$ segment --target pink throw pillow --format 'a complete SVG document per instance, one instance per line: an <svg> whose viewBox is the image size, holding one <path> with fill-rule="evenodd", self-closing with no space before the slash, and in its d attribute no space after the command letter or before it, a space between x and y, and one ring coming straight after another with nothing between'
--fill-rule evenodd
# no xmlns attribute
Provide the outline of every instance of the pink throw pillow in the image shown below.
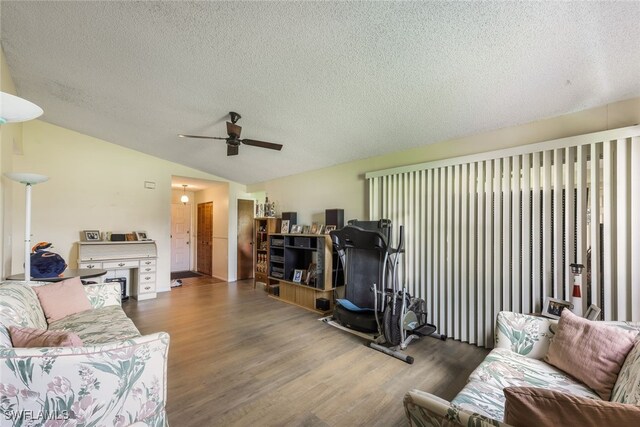
<svg viewBox="0 0 640 427"><path fill-rule="evenodd" d="M75 333L64 331L50 331L38 329L22 327L10 326L9 331L12 343L14 347L28 348L33 347L79 347L83 345L82 340Z"/></svg>
<svg viewBox="0 0 640 427"><path fill-rule="evenodd" d="M634 345L637 333L630 331L588 320L577 316L568 310L563 310L558 325L557 331L551 342L545 361L567 373L579 380L595 391L604 400L610 400L611 391L627 355Z"/></svg>
<svg viewBox="0 0 640 427"><path fill-rule="evenodd" d="M508 387L503 390L506 400L505 405L504 422L515 427L524 427L593 426L635 426L640 425L640 407L636 405L610 402L567 394L546 389L526 387Z"/></svg>
<svg viewBox="0 0 640 427"><path fill-rule="evenodd" d="M46 318L49 324L70 315L83 311L88 310L92 308L83 286L79 278L76 277L62 281L33 288L39 299Z"/></svg>

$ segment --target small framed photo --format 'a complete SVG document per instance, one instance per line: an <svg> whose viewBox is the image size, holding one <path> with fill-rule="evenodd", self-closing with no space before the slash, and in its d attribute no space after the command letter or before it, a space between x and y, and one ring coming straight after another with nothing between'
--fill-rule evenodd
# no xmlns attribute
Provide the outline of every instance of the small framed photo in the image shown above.
<svg viewBox="0 0 640 427"><path fill-rule="evenodd" d="M88 242L93 241L97 241L95 242L101 241L101 235L99 231L97 230L85 230L82 232L83 240Z"/></svg>
<svg viewBox="0 0 640 427"><path fill-rule="evenodd" d="M314 222L311 226L309 232L311 234L317 234L318 226L318 224Z"/></svg>
<svg viewBox="0 0 640 427"><path fill-rule="evenodd" d="M135 241L137 240L135 232L131 233L127 233L125 236L126 241Z"/></svg>
<svg viewBox="0 0 640 427"><path fill-rule="evenodd" d="M147 233L144 231L136 231L135 234L138 241L142 241L151 240L147 237Z"/></svg>
<svg viewBox="0 0 640 427"><path fill-rule="evenodd" d="M282 220L281 229L281 233L284 234L289 234L290 220Z"/></svg>
<svg viewBox="0 0 640 427"><path fill-rule="evenodd" d="M293 278L293 282L300 283L302 279L304 272L304 270L300 269L295 269L294 271Z"/></svg>
<svg viewBox="0 0 640 427"><path fill-rule="evenodd" d="M334 225L326 225L325 230L325 234L329 234L332 231L336 230L337 227Z"/></svg>
<svg viewBox="0 0 640 427"><path fill-rule="evenodd" d="M291 234L300 234L302 231L302 225L296 224L292 226L291 230Z"/></svg>
<svg viewBox="0 0 640 427"><path fill-rule="evenodd" d="M599 307L594 304L591 304L589 308L587 310L584 315L584 318L594 321L597 320L600 314L601 310Z"/></svg>
<svg viewBox="0 0 640 427"><path fill-rule="evenodd" d="M310 226L308 225L304 225L302 230L302 234L309 234L310 232Z"/></svg>
<svg viewBox="0 0 640 427"><path fill-rule="evenodd" d="M553 298L547 297L541 314L546 317L554 319L559 319L562 311L566 308L571 309L572 305L569 301L562 300Z"/></svg>
<svg viewBox="0 0 640 427"><path fill-rule="evenodd" d="M325 226L322 224L321 223L318 227L316 234L324 234L324 232Z"/></svg>

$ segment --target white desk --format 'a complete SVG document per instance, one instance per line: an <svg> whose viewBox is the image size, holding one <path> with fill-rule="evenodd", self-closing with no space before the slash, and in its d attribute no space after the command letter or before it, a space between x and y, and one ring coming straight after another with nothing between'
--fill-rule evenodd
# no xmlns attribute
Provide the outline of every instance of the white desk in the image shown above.
<svg viewBox="0 0 640 427"><path fill-rule="evenodd" d="M136 241L114 242L78 242L78 269L102 269L107 270L107 276L119 277L119 270L127 270L127 288L128 294L139 300L156 298L157 294L156 287L156 271L157 249L154 241Z"/></svg>

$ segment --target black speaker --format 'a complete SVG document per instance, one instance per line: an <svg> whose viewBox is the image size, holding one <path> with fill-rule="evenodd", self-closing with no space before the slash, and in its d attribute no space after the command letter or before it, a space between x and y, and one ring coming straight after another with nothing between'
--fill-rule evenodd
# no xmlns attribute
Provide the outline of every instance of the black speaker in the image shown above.
<svg viewBox="0 0 640 427"><path fill-rule="evenodd" d="M328 299L324 298L317 298L316 301L316 309L319 310L324 311L328 311L330 308L330 302Z"/></svg>
<svg viewBox="0 0 640 427"><path fill-rule="evenodd" d="M344 209L325 209L325 225L335 225L338 230L344 227Z"/></svg>
<svg viewBox="0 0 640 427"><path fill-rule="evenodd" d="M290 227L292 225L296 225L297 223L297 212L282 212L282 220L289 220Z"/></svg>

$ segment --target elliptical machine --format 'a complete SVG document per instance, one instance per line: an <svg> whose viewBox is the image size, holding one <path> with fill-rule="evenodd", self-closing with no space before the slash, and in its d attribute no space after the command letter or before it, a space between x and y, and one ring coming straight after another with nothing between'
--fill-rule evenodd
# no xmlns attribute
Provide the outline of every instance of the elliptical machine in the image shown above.
<svg viewBox="0 0 640 427"><path fill-rule="evenodd" d="M404 250L403 226L399 227L398 247L394 248L390 246L391 236L391 224L390 220L370 221L351 220L346 227L330 232L331 238L345 272L344 298L337 298L332 319L324 320L333 326L354 333L370 340L370 347L409 363L413 363L413 358L401 352L414 340L422 336L434 336L446 341L446 335L436 334L437 327L427 322L426 302L422 299L411 296L405 287L400 287L398 279L398 265Z"/></svg>

